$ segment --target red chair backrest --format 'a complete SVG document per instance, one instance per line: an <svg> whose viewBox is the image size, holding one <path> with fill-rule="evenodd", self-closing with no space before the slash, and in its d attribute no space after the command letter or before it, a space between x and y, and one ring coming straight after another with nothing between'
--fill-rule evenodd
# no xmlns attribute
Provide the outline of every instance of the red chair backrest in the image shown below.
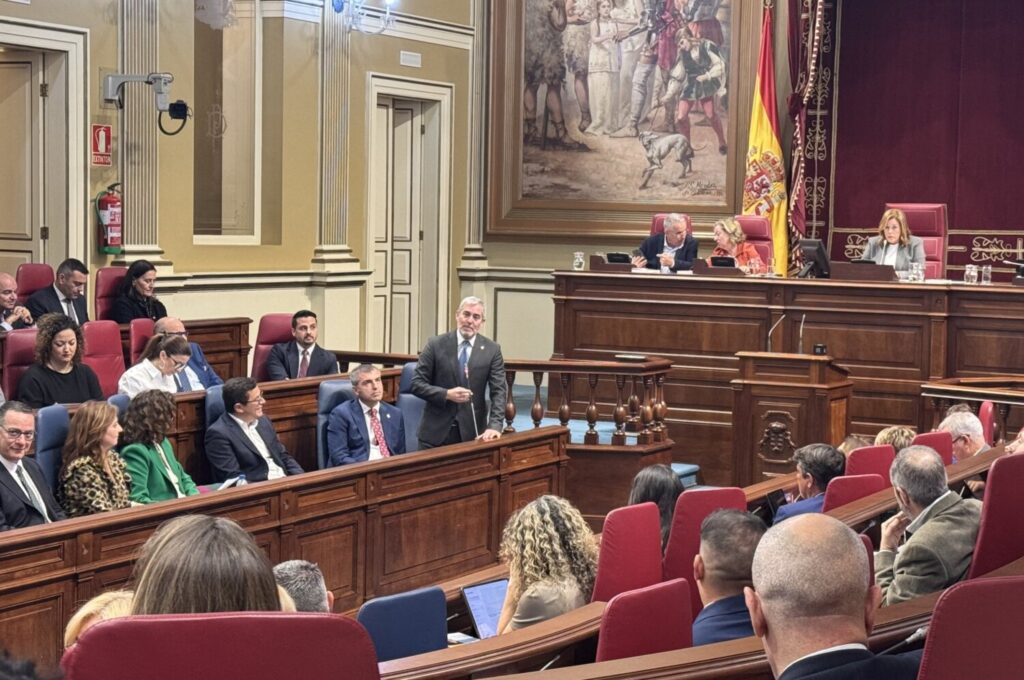
<svg viewBox="0 0 1024 680"><path fill-rule="evenodd" d="M54 272L50 264L40 263L23 263L18 266L15 276L17 288L17 303L23 306L29 297L37 290L53 285L55 278Z"/></svg>
<svg viewBox="0 0 1024 680"><path fill-rule="evenodd" d="M97 270L95 285L95 312L97 320L106 320L111 319L113 305L127 271L127 267L102 267Z"/></svg>
<svg viewBox="0 0 1024 680"><path fill-rule="evenodd" d="M148 318L132 319L129 325L129 352L131 365L138 363L141 353L148 341L153 336L155 322Z"/></svg>
<svg viewBox="0 0 1024 680"><path fill-rule="evenodd" d="M64 655L61 664L68 680L180 680L251 680L255 678L301 678L305 680L379 680L379 671L373 646L364 628L350 617L327 614L296 614L276 612L242 612L236 613L160 615L123 617L103 621L88 629Z"/></svg>
<svg viewBox="0 0 1024 680"><path fill-rule="evenodd" d="M873 585L875 581L874 574L874 547L870 537L864 534L859 534L862 542L866 550L868 565L869 585Z"/></svg>
<svg viewBox="0 0 1024 680"><path fill-rule="evenodd" d="M685 578L690 581L691 599L691 614L695 617L703 607L696 585L692 578L694 559L700 549L700 528L703 521L714 510L725 508L745 511L747 507L746 498L742 489L736 487L713 488L684 491L677 499L672 524L663 559L663 580Z"/></svg>
<svg viewBox="0 0 1024 680"><path fill-rule="evenodd" d="M620 593L658 583L662 580L660 522L659 511L654 503L648 502L635 505L617 508L608 513L604 521L594 587L591 600L607 602Z"/></svg>
<svg viewBox="0 0 1024 680"><path fill-rule="evenodd" d="M994 461L988 473L979 529L972 560L967 576L968 580L986 574L1024 556L1024 458L1024 454L1004 456Z"/></svg>
<svg viewBox="0 0 1024 680"><path fill-rule="evenodd" d="M1024 624L1024 575L974 580L956 584L949 588L939 597L932 614L917 680L961 680L965 678L1017 678L1024 667L1024 646L1012 642L1013 631L1019 631Z"/></svg>
<svg viewBox="0 0 1024 680"><path fill-rule="evenodd" d="M608 603L601 620L596 658L598 662L687 648L692 645L692 616L689 610L689 586L686 579L679 578L617 595Z"/></svg>
<svg viewBox="0 0 1024 680"><path fill-rule="evenodd" d="M87 321L82 326L83 343L85 348L82 357L82 362L90 367L97 375L105 399L118 392L118 382L125 369L123 352L121 344L120 327L114 322L109 320Z"/></svg>
<svg viewBox="0 0 1024 680"><path fill-rule="evenodd" d="M952 435L948 432L928 432L916 435L912 440L911 445L922 445L931 447L939 454L946 466L953 464L953 452Z"/></svg>
<svg viewBox="0 0 1024 680"><path fill-rule="evenodd" d="M946 204L920 203L887 203L885 209L900 209L905 213L911 234L922 239L925 255L925 278L945 278L948 222Z"/></svg>
<svg viewBox="0 0 1024 680"><path fill-rule="evenodd" d="M891 444L872 446L860 447L851 451L847 459L845 470L845 476L856 476L870 474L875 474L882 477L885 486L891 486L889 474L896 452Z"/></svg>
<svg viewBox="0 0 1024 680"><path fill-rule="evenodd" d="M833 478L828 484L823 503L822 512L826 512L882 490L890 486L887 480L889 479L887 470L886 477L876 474L869 474L847 475Z"/></svg>
<svg viewBox="0 0 1024 680"><path fill-rule="evenodd" d="M982 424L984 441L990 446L995 446L995 410L994 403L990 401L983 401L979 409L978 417Z"/></svg>
<svg viewBox="0 0 1024 680"><path fill-rule="evenodd" d="M7 333L3 356L3 365L2 388L6 399L15 399L17 395L17 387L21 378L27 370L34 362L34 353L37 329L33 327L11 331Z"/></svg>
<svg viewBox="0 0 1024 680"><path fill-rule="evenodd" d="M761 259L766 265L773 257L774 250L772 238L771 223L767 217L753 215L738 215L734 217L740 225L747 239L756 249Z"/></svg>
<svg viewBox="0 0 1024 680"><path fill-rule="evenodd" d="M291 331L291 321L292 315L287 313L273 313L264 315L260 319L255 345L253 352L252 378L259 382L269 380L265 367L266 361L273 346L278 343L290 341L293 337Z"/></svg>
<svg viewBox="0 0 1024 680"><path fill-rule="evenodd" d="M657 213L653 215L651 224L650 235L655 235L664 233L664 223L669 213ZM692 220L688 214L679 214L685 220L687 233L692 233L693 229L692 224Z"/></svg>

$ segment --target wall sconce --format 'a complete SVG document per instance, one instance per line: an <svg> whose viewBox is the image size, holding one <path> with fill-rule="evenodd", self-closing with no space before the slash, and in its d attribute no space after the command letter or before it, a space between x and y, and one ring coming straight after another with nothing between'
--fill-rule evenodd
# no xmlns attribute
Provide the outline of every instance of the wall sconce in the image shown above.
<svg viewBox="0 0 1024 680"><path fill-rule="evenodd" d="M333 7L336 13L343 14L344 24L347 30L356 30L368 34L379 34L394 27L395 19L392 15L392 8L399 0L384 0L384 13L380 18L380 26L375 29L370 29L364 25L364 21L369 15L365 0L332 0Z"/></svg>

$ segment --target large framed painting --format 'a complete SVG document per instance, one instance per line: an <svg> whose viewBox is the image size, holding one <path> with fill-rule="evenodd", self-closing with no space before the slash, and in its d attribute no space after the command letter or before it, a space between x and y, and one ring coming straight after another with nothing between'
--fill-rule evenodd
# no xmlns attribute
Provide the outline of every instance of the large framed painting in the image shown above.
<svg viewBox="0 0 1024 680"><path fill-rule="evenodd" d="M760 3L745 3L738 0L507 0L493 4L491 50L489 200L489 235L579 235L583 222L592 235L634 234L649 222L652 211L689 212L698 222L737 212L751 102Z"/></svg>

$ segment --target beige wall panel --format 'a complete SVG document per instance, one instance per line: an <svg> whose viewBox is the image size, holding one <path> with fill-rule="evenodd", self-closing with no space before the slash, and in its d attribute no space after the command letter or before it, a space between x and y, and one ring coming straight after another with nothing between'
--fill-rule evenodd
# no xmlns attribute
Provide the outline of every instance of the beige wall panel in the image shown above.
<svg viewBox="0 0 1024 680"><path fill-rule="evenodd" d="M473 7L476 2L482 2L487 0L401 0L396 10L404 16L408 16L467 26L471 26L473 22ZM383 2L371 0L368 4L382 6Z"/></svg>
<svg viewBox="0 0 1024 680"><path fill-rule="evenodd" d="M526 359L545 360L550 359L553 349L554 327L554 306L550 291L518 290L507 289L508 284L501 284L494 287L491 294L493 312L489 314L497 320L492 330L495 334L495 340L501 344L503 356L507 359Z"/></svg>

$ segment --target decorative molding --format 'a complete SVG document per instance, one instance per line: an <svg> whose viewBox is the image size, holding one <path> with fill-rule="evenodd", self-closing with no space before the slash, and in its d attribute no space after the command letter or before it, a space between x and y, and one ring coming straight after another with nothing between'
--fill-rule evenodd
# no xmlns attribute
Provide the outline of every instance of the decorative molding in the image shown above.
<svg viewBox="0 0 1024 680"><path fill-rule="evenodd" d="M304 270L287 271L213 272L179 273L160 275L157 289L158 293L165 294L187 292L212 292L234 290L261 290L273 288L302 288L307 287L328 288L360 287L366 284L373 272L369 270L355 270L340 272L328 272Z"/></svg>
<svg viewBox="0 0 1024 680"><path fill-rule="evenodd" d="M324 5L323 0L264 0L261 4L261 14L264 19L273 18L281 18L317 24L321 23Z"/></svg>
<svg viewBox="0 0 1024 680"><path fill-rule="evenodd" d="M461 267L457 270L461 281L486 282L509 282L530 283L543 286L553 291L554 289L553 268L498 267L487 267L483 268L471 267Z"/></svg>

